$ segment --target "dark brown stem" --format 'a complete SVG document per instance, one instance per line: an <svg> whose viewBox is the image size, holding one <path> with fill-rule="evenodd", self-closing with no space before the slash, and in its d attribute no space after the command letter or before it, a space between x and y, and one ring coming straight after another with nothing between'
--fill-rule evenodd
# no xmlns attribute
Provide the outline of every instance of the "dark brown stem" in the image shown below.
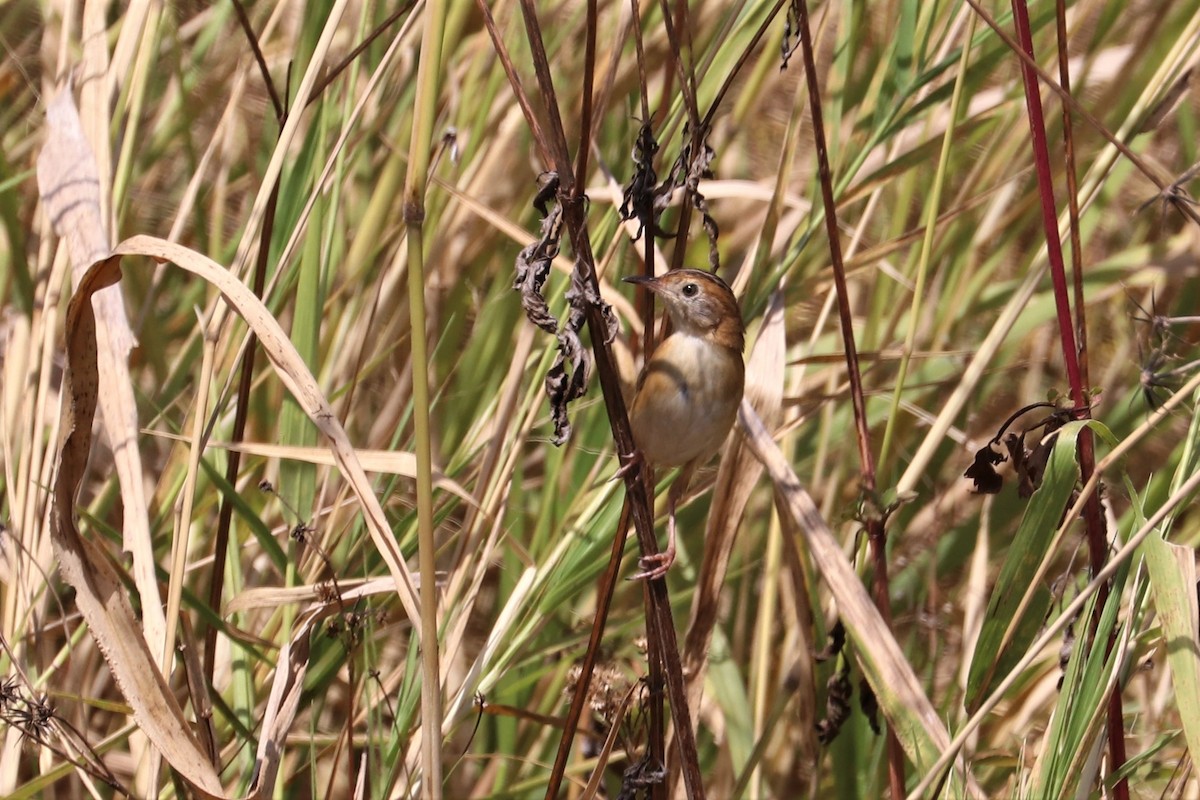
<svg viewBox="0 0 1200 800"><path fill-rule="evenodd" d="M306 106L311 104L317 100L328 86L333 82L381 35L404 16L411 11L416 4L416 0L410 0L391 14L373 30L349 53L336 65L330 69L315 83L307 101Z"/></svg>
<svg viewBox="0 0 1200 800"><path fill-rule="evenodd" d="M873 598L885 623L891 628L891 617L884 517L876 505L876 472L854 332L838 228L836 204L824 130L819 87L807 4L806 0L797 0L799 29L813 124L813 131L831 260L837 292L839 316L859 448L861 491L865 499L866 511L863 519L873 560ZM892 798L904 797L905 757L893 727L889 724L887 733L888 775Z"/></svg>
<svg viewBox="0 0 1200 800"><path fill-rule="evenodd" d="M232 517L233 504L229 497L222 497L214 546L214 558L209 587L208 604L214 613L219 613ZM238 444L243 439L248 415L249 395L252 383L257 341L254 335L250 333L242 361L231 441ZM253 292L260 298L264 290L268 259L280 184L277 178L265 208L253 281ZM258 64L265 85L272 100L278 125L281 130L287 118L284 105L277 94L256 37L241 2L235 0L234 7ZM204 674L206 683L211 686L215 669L215 655L218 626L209 625L205 627ZM241 455L237 449L231 449L228 456L225 480L235 490Z"/></svg>
<svg viewBox="0 0 1200 800"><path fill-rule="evenodd" d="M535 71L548 117L546 128L535 124L531 108L525 101L521 105L533 132L559 179L559 201L562 208L564 225L575 254L575 267L580 281L594 297L600 297L586 217L586 202L581 184L575 180L547 57L533 0L520 0ZM647 620L649 638L660 641L667 687L684 774L685 786L689 800L704 798L694 731L691 723L669 598L664 581L660 579L649 583L653 609ZM585 314L603 395L618 452L634 452L634 443L613 357L607 341L608 325L601 307L588 302ZM658 552L650 503L642 469L625 476L627 496L642 552L648 555ZM515 72L483 1L477 0L501 61L515 89ZM566 730L565 735L573 738L574 730ZM585 127L582 134L586 138L589 130Z"/></svg>
<svg viewBox="0 0 1200 800"><path fill-rule="evenodd" d="M220 613L225 568L234 503L229 496L222 496L214 545L214 555L208 594L208 607L216 614ZM249 396L253 381L254 366L258 339L251 333L248 337L241 366L231 441L238 444L243 440L249 411ZM277 178L265 207L253 280L253 290L256 297L263 295L280 184ZM205 630L204 675L207 685L211 686L215 670L215 657L218 629L217 625L206 625ZM236 491L241 453L236 449L230 449L224 478L232 491ZM284 121L280 119L280 129Z"/></svg>
<svg viewBox="0 0 1200 800"><path fill-rule="evenodd" d="M674 21L668 0L660 0L660 6L663 16L665 33L669 44L684 100L684 105L689 121L688 129L691 137L690 151L694 156L703 144L706 133L701 126L692 70L684 61L684 46L678 29L687 25L686 3L677 4L678 19ZM672 255L670 269L675 270L683 267L687 249L687 238L692 212L692 203L689 195L685 192L685 199L681 206L674 239L675 245Z"/></svg>
<svg viewBox="0 0 1200 800"><path fill-rule="evenodd" d="M235 12L250 46L274 109L276 118L282 126L282 121L286 114L285 106L274 85L264 56L244 6L241 0L234 0L233 4Z"/></svg>
<svg viewBox="0 0 1200 800"><path fill-rule="evenodd" d="M476 0L476 5L483 18L485 27L492 41L494 49L506 74L507 78L532 134L535 144L538 148L540 157L544 163L551 163L552 159L547 147L545 133L542 129L540 121L534 113L530 102L514 66L509 53L500 36L495 21L485 0Z"/></svg>
<svg viewBox="0 0 1200 800"><path fill-rule="evenodd" d="M597 587L597 603L592 628L572 700L565 720L555 760L546 789L545 800L556 800L566 768L571 746L587 701L588 689L598 656L612 599L616 586L630 519L630 505L628 500L623 506L606 569Z"/></svg>

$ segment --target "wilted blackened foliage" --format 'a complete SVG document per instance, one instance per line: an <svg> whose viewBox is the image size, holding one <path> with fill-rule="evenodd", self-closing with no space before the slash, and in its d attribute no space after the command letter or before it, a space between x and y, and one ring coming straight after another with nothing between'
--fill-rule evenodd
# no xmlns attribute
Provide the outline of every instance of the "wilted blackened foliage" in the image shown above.
<svg viewBox="0 0 1200 800"><path fill-rule="evenodd" d="M1074 620L1066 628L1063 633L1063 637L1059 654L1059 667L1061 673L1056 684L1056 689L1061 690L1065 678L1065 674L1076 642L1074 627Z"/></svg>
<svg viewBox="0 0 1200 800"><path fill-rule="evenodd" d="M815 655L816 662L823 662L835 657L841 653L845 643L845 630L844 625L839 618L829 632L829 640L826 645L826 647Z"/></svg>
<svg viewBox="0 0 1200 800"><path fill-rule="evenodd" d="M785 28L781 43L781 60L780 71L786 70L791 56L800 45L800 13L799 0L791 0L788 5L785 21Z"/></svg>
<svg viewBox="0 0 1200 800"><path fill-rule="evenodd" d="M621 788L616 800L635 800L640 792L645 796L649 798L651 788L656 784L663 782L666 778L666 770L650 755L648 749L642 756L623 772Z"/></svg>
<svg viewBox="0 0 1200 800"><path fill-rule="evenodd" d="M554 444L561 445L570 437L571 427L567 411L569 404L585 394L593 366L593 353L582 344L579 334L586 323L587 308L592 305L600 309L606 324L606 343L610 343L616 336L618 329L617 321L611 309L592 288L592 282L585 280L585 266L577 261L572 276L572 285L565 295L569 305L569 311L566 322L557 332L559 353L546 377L545 386L551 405L555 429ZM568 364L574 364L573 368L568 369Z"/></svg>
<svg viewBox="0 0 1200 800"><path fill-rule="evenodd" d="M976 492L993 494L998 493L1002 487L1002 479L995 467L1011 458L1019 482L1018 491L1022 498L1029 498L1041 484L1048 459L1056 439L1055 433L1075 416L1076 408L1059 409L1052 402L1041 402L1028 405L1014 413L1001 427L995 436L982 448L976 452L972 465L964 472L964 476L973 480ZM1053 413L1019 433L1010 433L1005 437L1005 431L1019 418L1032 410L1047 407L1054 408ZM1039 431L1038 438L1032 448L1026 446L1026 436ZM1002 441L1009 454L1008 459L994 447Z"/></svg>
<svg viewBox="0 0 1200 800"><path fill-rule="evenodd" d="M542 175L543 182L533 204L543 216L540 239L521 250L516 259L516 276L513 286L520 293L527 318L546 332L557 334L559 352L546 377L545 384L555 428L554 443L560 446L570 437L571 429L567 406L585 393L592 369L592 354L581 342L579 334L585 324L589 305L599 308L605 319L607 341L611 341L617 333L617 322L611 309L591 287L591 281L586 280L588 266L577 260L572 277L572 285L565 295L570 307L566 323L562 326L550 312L543 291L553 260L559 253L563 225L561 200L558 195L559 181L557 173L549 172Z"/></svg>
<svg viewBox="0 0 1200 800"><path fill-rule="evenodd" d="M1068 417L1060 414L1050 416L1044 426L1044 433L1038 437L1036 444L1031 448L1026 447L1024 437L1029 431L1019 437L1010 433L1005 442L1013 458L1014 468L1019 480L1018 493L1021 498L1029 498L1040 487L1050 455L1057 437L1057 431L1068 421ZM1023 454L1018 458L1017 452Z"/></svg>
<svg viewBox="0 0 1200 800"><path fill-rule="evenodd" d="M562 229L562 210L557 198L559 179L555 173L549 172L541 175L542 184L534 201L534 206L542 216L540 238L520 251L516 260L516 276L512 287L521 294L522 305L529 320L548 333L557 333L558 321L550 312L542 291L551 269L553 260L559 252ZM550 200L554 201L552 207L547 205Z"/></svg>
<svg viewBox="0 0 1200 800"><path fill-rule="evenodd" d="M624 188L622 205L619 210L622 220L637 219L640 224L635 240L641 236L644 231L649 230L654 238L670 238L670 234L658 227L658 218L660 211L656 209L656 185L658 178L652 162L660 148L649 123L642 123L631 156L635 168L632 176Z"/></svg>
<svg viewBox="0 0 1200 800"><path fill-rule="evenodd" d="M965 471L964 476L974 481L974 491L985 494L996 494L1001 490L1003 481L995 467L1006 460L1004 456L993 448L992 444L990 443L977 451L972 465Z"/></svg>
<svg viewBox="0 0 1200 800"><path fill-rule="evenodd" d="M848 718L851 710L850 702L853 692L849 677L850 668L848 659L842 668L828 679L827 684L826 717L815 724L819 741L823 744L828 744L833 741Z"/></svg>
<svg viewBox="0 0 1200 800"><path fill-rule="evenodd" d="M864 714L874 734L878 736L881 732L878 717L878 704L876 695L867 680L864 678L859 681L860 701L860 707Z"/></svg>
<svg viewBox="0 0 1200 800"><path fill-rule="evenodd" d="M715 220L710 214L706 199L699 189L699 181L713 177L710 165L715 158L715 151L707 142L708 129L701 130L701 135L691 138L686 126L683 134L685 143L669 174L657 190L654 204L656 217L666 208L674 191L679 188L684 188L690 202L702 215L702 222L709 244L709 268L715 272L719 267L719 256L717 248L719 229ZM693 142L699 142L699 148L694 151Z"/></svg>

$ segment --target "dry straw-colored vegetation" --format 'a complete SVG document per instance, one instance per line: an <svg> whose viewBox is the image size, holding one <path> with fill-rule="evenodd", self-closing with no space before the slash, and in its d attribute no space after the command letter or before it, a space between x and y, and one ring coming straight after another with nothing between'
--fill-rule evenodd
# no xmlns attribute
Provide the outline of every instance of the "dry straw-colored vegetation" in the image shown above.
<svg viewBox="0 0 1200 800"><path fill-rule="evenodd" d="M1197 156L1199 5L1195 0L1039 0L1028 8L1046 122L1031 132L1012 7L1000 2L820 2L703 2L679 0L203 3L9 2L0 7L0 293L0 486L0 796L542 797L561 778L564 797L742 797L1200 797L1200 670L1192 498L1200 470L1195 395L1198 222L1186 193ZM634 571L634 536L617 573L605 571L624 508L613 435L628 436L616 405L644 350L647 311L618 278L645 270L650 242L655 266L720 264L747 321L748 405L719 462L701 473L680 512L681 554L664 587L600 579ZM529 322L512 285L519 252L549 233L562 240L544 289L551 315L602 323L587 289L592 266L621 331L608 346L583 329L597 366L559 447L543 383L558 342ZM683 153L683 172L652 225L622 219L623 189L642 165L666 182ZM1003 485L980 495L963 474L993 437ZM598 605L609 609L587 695L581 667ZM563 769L554 765L572 697L584 714ZM819 99L830 170L819 175L812 100ZM1056 215L1067 264L1056 287L1053 240ZM649 532L635 474L633 516ZM698 201L720 229L711 249ZM659 149L638 142L645 122Z"/></svg>

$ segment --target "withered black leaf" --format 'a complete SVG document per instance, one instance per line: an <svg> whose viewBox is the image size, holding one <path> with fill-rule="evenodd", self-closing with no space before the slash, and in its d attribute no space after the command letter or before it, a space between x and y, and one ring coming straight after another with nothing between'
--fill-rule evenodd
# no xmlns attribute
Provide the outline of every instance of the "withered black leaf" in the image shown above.
<svg viewBox="0 0 1200 800"><path fill-rule="evenodd" d="M692 161L688 170L687 188L693 204L702 214L702 224L709 242L709 263L711 271L716 272L719 267L719 256L717 245L719 229L715 220L710 214L706 198L699 190L699 181L712 177L711 164L715 157L715 150L702 139L700 151Z"/></svg>
<svg viewBox="0 0 1200 800"><path fill-rule="evenodd" d="M979 493L986 494L998 494L1004 482L995 467L1007 460L1004 456L993 448L993 444L990 442L976 452L973 463L964 473L964 477L971 479L974 484L974 490Z"/></svg>
<svg viewBox="0 0 1200 800"><path fill-rule="evenodd" d="M1040 487L1049 457L1056 439L1056 432L1075 416L1077 409L1069 408L1059 408L1056 403L1043 401L1026 405L1011 415L985 447L977 451L972 465L964 472L964 476L973 479L977 492L992 494L999 492L1002 486L1002 480L994 467L1007 459L994 448L1002 441L1012 461L1014 471L1018 477L1018 492L1022 498L1027 499ZM1005 435L1005 431L1021 417L1038 408L1053 408L1053 412L1034 425L1028 427L1020 433L1011 432ZM1044 432L1032 450L1025 446L1025 437L1029 434L1040 430Z"/></svg>
<svg viewBox="0 0 1200 800"><path fill-rule="evenodd" d="M557 201L547 210L543 194L548 186L553 186L557 191L558 181L554 176L539 192L535 203L543 213L540 238L521 250L516 259L516 276L512 287L520 293L522 305L529 321L548 333L557 333L558 321L550 312L542 291L551 270L553 260L559 252L562 229L562 210Z"/></svg>
<svg viewBox="0 0 1200 800"><path fill-rule="evenodd" d="M709 268L715 272L719 267L719 254L717 248L719 229L715 220L710 214L706 198L699 189L700 180L714 177L710 167L715 157L715 151L707 142L707 128L694 140L700 143L699 151L693 152L692 140L686 127L684 133L685 143L669 174L655 192L654 208L656 217L666 209L675 190L681 188L685 190L691 203L702 215L702 224L709 242Z"/></svg>
<svg viewBox="0 0 1200 800"><path fill-rule="evenodd" d="M1062 426L1062 422L1048 421L1045 427L1046 433L1031 450L1025 447L1025 434L1009 433L1005 438L1004 443L1012 459L1014 471L1018 477L1018 493L1021 498L1028 500L1041 485L1049 457L1057 437L1053 432Z"/></svg>
<svg viewBox="0 0 1200 800"><path fill-rule="evenodd" d="M570 437L571 429L568 413L568 404L584 395L591 375L593 356L580 340L580 333L585 324L589 307L598 308L606 323L606 342L615 338L618 327L613 311L589 286L588 271L592 268L577 258L570 288L565 294L570 310L563 325L551 314L543 292L554 259L559 253L563 226L562 201L558 194L559 180L555 173L549 171L541 176L542 184L533 203L543 216L539 240L522 249L516 260L516 276L513 286L520 293L527 318L544 331L556 334L559 352L544 381L555 429L554 445L561 445Z"/></svg>
<svg viewBox="0 0 1200 800"><path fill-rule="evenodd" d="M635 800L638 794L665 780L667 771L647 752L623 772L622 785L616 800Z"/></svg>
<svg viewBox="0 0 1200 800"><path fill-rule="evenodd" d="M828 678L827 685L826 717L816 723L817 739L823 744L829 744L835 738L849 716L851 708L850 703L853 691L849 678L849 662L847 661L844 667Z"/></svg>
<svg viewBox="0 0 1200 800"><path fill-rule="evenodd" d="M865 678L860 680L859 684L860 698L860 707L868 721L873 733L878 736L881 732L878 717L878 703L876 695Z"/></svg>
<svg viewBox="0 0 1200 800"><path fill-rule="evenodd" d="M645 122L640 128L631 158L635 166L634 172L623 191L623 199L619 212L623 220L638 219L639 228L634 238L635 242L647 228L655 238L670 238L671 235L661 229L657 222L658 212L655 205L657 175L652 162L660 147L649 124Z"/></svg>
<svg viewBox="0 0 1200 800"><path fill-rule="evenodd" d="M540 185L533 202L535 208L544 219L549 215L548 207L552 199L557 205L557 194L560 184L560 178L553 170L542 173L538 178Z"/></svg>
<svg viewBox="0 0 1200 800"><path fill-rule="evenodd" d="M578 334L583 318L575 319L576 315L573 308L566 324L557 334L559 352L545 379L545 389L550 402L555 431L553 441L556 446L563 444L569 437L572 430L568 414L568 404L585 394L591 370L591 355L583 345ZM572 369L568 369L568 362L574 365Z"/></svg>
<svg viewBox="0 0 1200 800"><path fill-rule="evenodd" d="M790 58L800 44L799 20L800 16L799 0L790 0L786 14L784 34L781 43L781 61L780 70L783 71L787 69Z"/></svg>
<svg viewBox="0 0 1200 800"><path fill-rule="evenodd" d="M815 660L819 663L824 662L840 654L845 644L845 628L843 623L839 617L829 632L829 640L824 648L814 656Z"/></svg>
<svg viewBox="0 0 1200 800"><path fill-rule="evenodd" d="M591 306L599 308L606 324L606 342L611 343L620 328L611 307L594 292L585 278L588 267L577 260L572 276L572 286L565 294L570 309L565 323L557 333L559 353L546 378L546 390L550 400L555 428L554 445L561 445L570 437L571 426L567 412L568 405L585 394L593 366L593 353L582 344L579 334L586 322L587 309ZM568 363L574 368L568 369Z"/></svg>

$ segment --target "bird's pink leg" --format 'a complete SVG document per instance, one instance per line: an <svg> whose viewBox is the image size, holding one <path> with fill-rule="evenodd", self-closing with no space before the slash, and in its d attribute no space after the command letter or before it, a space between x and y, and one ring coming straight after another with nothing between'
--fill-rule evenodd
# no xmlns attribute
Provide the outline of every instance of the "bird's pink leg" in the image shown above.
<svg viewBox="0 0 1200 800"><path fill-rule="evenodd" d="M631 577L630 580L652 580L664 577L676 559L676 506L686 491L696 465L692 463L686 465L671 487L668 497L668 519L667 523L668 541L666 549L658 553L644 556L639 559L638 565L643 571Z"/></svg>

